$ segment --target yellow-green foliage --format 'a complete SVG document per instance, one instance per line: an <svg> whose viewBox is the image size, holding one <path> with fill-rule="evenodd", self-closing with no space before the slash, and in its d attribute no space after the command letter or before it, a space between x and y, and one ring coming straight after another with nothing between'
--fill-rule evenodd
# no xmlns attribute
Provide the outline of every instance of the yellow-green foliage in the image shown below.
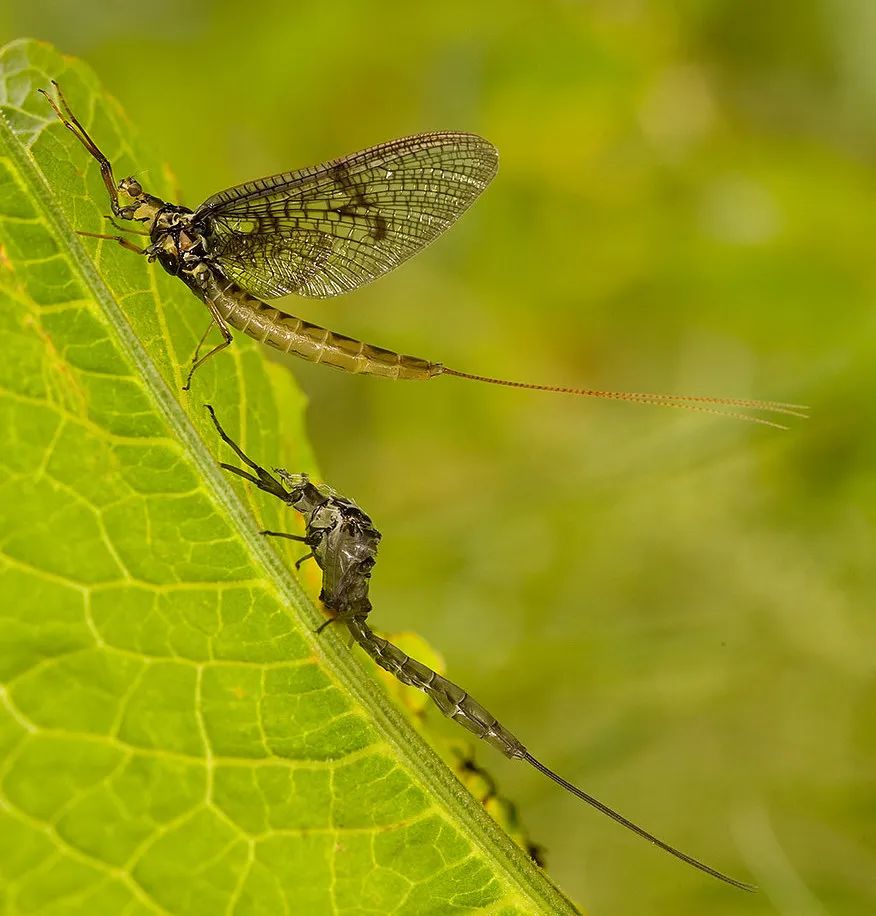
<svg viewBox="0 0 876 916"><path fill-rule="evenodd" d="M545 763L685 850L764 888L754 899L714 885L582 807L531 770L479 749L478 758L520 810L531 835L547 847L551 878L597 913L615 916L875 912L876 706L876 485L876 206L872 0L696 0L353 2L212 1L207 3L4 0L0 5L0 42L28 33L87 59L138 129L138 155L109 143L146 185L165 189L163 163L174 169L173 199L192 206L229 184L321 161L418 130L465 129L482 133L501 150L499 177L452 233L396 273L340 301L290 303L291 311L339 331L467 370L548 383L773 398L811 404L813 418L783 433L695 415L476 386L454 379L396 386L286 361L310 396L307 423L325 479L363 505L384 535L373 587L375 628L416 631L442 651L449 674L502 719ZM237 341L201 379L224 420L246 419L246 443L265 463L295 464L300 407L275 410L261 386L241 401L237 374L265 363L265 350ZM119 249L99 253L100 274L131 288L123 313L153 352L160 349L153 292L180 316L164 376L169 379L205 326L205 310L176 283ZM22 380L30 358L58 398L77 404L62 361L40 338L32 359L2 340L0 372ZM58 164L58 181L88 180L69 225L97 230L104 202L94 165L80 152ZM49 557L92 553L57 536L63 521L39 531ZM3 461L40 461L7 421ZM115 109L106 98L96 114L111 131ZM52 148L69 149L54 126ZM20 305L0 321L22 321Z"/></svg>

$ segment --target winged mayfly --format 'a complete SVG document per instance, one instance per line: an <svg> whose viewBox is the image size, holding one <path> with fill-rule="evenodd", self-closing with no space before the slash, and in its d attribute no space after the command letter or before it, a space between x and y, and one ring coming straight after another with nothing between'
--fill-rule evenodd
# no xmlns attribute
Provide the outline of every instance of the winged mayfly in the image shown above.
<svg viewBox="0 0 876 916"><path fill-rule="evenodd" d="M72 111L56 81L57 101L41 89L59 119L99 164L114 218L142 224L142 230L115 228L148 236L151 243L141 248L122 235L82 232L78 234L110 240L159 264L170 274L178 277L206 305L212 318L195 352L183 390L188 390L196 370L232 342L231 327L282 351L352 373L382 376L397 380L424 380L443 375L492 384L728 414L775 427L781 424L733 411L739 409L800 416L801 406L771 401L664 394L605 391L519 382L460 371L432 361L371 345L305 321L265 302L289 294L321 299L349 292L389 272L441 236L471 205L498 172L498 152L490 142L474 134L459 132L426 133L391 141L317 166L258 179L216 193L194 210L167 202L146 192L134 176L116 183L111 164ZM199 355L213 324L219 329L223 339L203 355Z"/></svg>
<svg viewBox="0 0 876 916"><path fill-rule="evenodd" d="M381 536L368 515L351 500L342 496L328 486L312 482L306 474L292 474L278 467L273 475L249 457L221 426L212 407L206 406L220 437L250 470L222 462L220 466L284 502L302 515L305 521L304 536L265 530L262 534L292 539L304 543L311 551L295 564L313 558L322 572L321 602L332 615L319 627L318 632L334 621L344 624L353 638L373 660L403 683L424 691L444 715L452 719L511 759L523 760L573 795L646 840L691 866L737 888L752 891L754 886L728 876L670 845L563 778L535 758L522 743L483 706L460 687L405 653L401 649L372 631L366 620L373 607L369 597L370 580Z"/></svg>

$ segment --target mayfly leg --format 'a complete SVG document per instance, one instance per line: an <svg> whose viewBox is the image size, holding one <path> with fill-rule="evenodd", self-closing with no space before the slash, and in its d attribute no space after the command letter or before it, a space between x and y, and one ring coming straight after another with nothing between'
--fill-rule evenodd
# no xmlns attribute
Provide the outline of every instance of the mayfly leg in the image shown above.
<svg viewBox="0 0 876 916"><path fill-rule="evenodd" d="M219 422L212 405L204 404L220 437L248 467L255 471L255 476L235 466L225 463L220 463L220 467L252 483L261 490L280 499L285 503L289 504L289 493L279 480L251 459L234 440L229 437Z"/></svg>
<svg viewBox="0 0 876 916"><path fill-rule="evenodd" d="M222 314L216 300L215 280L210 270L205 264L201 263L192 272L193 281L202 289L202 300L209 310L212 320L202 336L193 355L190 367L183 390L189 391L194 373L207 361L232 344L233 339L226 316ZM204 356L200 356L200 352L213 325L217 326L222 335L223 339L220 343L211 348Z"/></svg>
<svg viewBox="0 0 876 916"><path fill-rule="evenodd" d="M56 101L43 89L38 90L47 100L61 122L72 133L99 164L102 178L110 198L111 207L114 215L121 216L121 208L119 204L117 188L110 161L101 151L72 111L57 81L52 80L52 85L63 108L63 112Z"/></svg>
<svg viewBox="0 0 876 916"><path fill-rule="evenodd" d="M280 499L288 505L291 499L289 492L278 479L246 455L237 443L228 436L219 422L212 405L205 406L221 439L230 447L246 465L256 472L257 477L228 463L220 463L220 467L233 473L254 484L263 491ZM307 544L311 544L311 539L306 536L268 530L261 530L260 534L266 536L279 537ZM314 554L311 552L295 561L296 570L307 560L314 558Z"/></svg>
<svg viewBox="0 0 876 916"><path fill-rule="evenodd" d="M78 235L116 242L124 248L135 253L142 255L146 253L146 248L141 248L122 236L116 236L107 234L95 233L82 230L76 230Z"/></svg>
<svg viewBox="0 0 876 916"><path fill-rule="evenodd" d="M261 530L259 533L264 536L274 537L291 540L302 543L309 544L310 540L308 537L285 532L279 532L271 530ZM295 561L295 565L296 571L300 569L304 562L315 558L314 552L309 552Z"/></svg>
<svg viewBox="0 0 876 916"><path fill-rule="evenodd" d="M224 431L208 404L211 417L220 436L256 475L227 464L221 466L277 496L306 518L306 539L323 574L322 602L335 616L323 624L318 632L334 620L346 625L352 638L379 665L404 684L422 690L443 713L511 759L524 761L576 797L634 833L683 862L729 885L748 891L755 890L753 886L729 876L672 846L558 775L533 756L518 738L462 688L408 655L392 643L374 633L365 621L372 608L368 595L369 581L380 536L370 519L354 503L325 488L318 489L303 476L294 481L297 490L277 491L281 483L248 457ZM279 475L292 481L294 477L278 470ZM303 478L304 486L297 485Z"/></svg>
<svg viewBox="0 0 876 916"><path fill-rule="evenodd" d="M784 430L785 424L757 413L804 417L805 406L772 401L600 390L523 382L467 372L370 344L302 320L264 302L293 293L310 298L324 298L349 292L384 275L433 242L469 208L497 174L498 152L486 139L464 132L435 132L390 141L311 168L282 173L219 191L193 210L167 202L146 192L133 176L116 185L111 164L72 111L57 82L53 82L57 99L40 89L59 119L99 164L114 216L147 224L152 243L144 253L184 283L207 306L224 339L202 357L197 350L183 388L188 391L197 368L232 343L231 327L281 351L355 374L381 376L396 380L426 380L441 375L487 384L719 414ZM129 195L134 203L121 207L118 193ZM111 237L133 252L132 245Z"/></svg>

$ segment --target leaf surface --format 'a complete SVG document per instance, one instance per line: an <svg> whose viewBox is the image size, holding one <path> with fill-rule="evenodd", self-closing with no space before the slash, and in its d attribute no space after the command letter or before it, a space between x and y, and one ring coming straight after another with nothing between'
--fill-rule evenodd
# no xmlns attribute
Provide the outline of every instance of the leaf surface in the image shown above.
<svg viewBox="0 0 876 916"><path fill-rule="evenodd" d="M209 316L182 284L112 243L82 238L74 230L103 231L108 204L96 165L35 91L57 78L80 119L115 165L116 178L139 173L151 192L167 197L153 153L135 141L127 121L88 68L43 44L21 40L0 51L0 637L0 894L5 912L75 913L559 913L575 911L499 829L420 738L337 632L312 633L322 616L279 553L256 533L261 525L290 528L272 500L257 499L258 524L246 502L253 495L228 481L215 462L226 459L200 405L211 401L226 427L259 459L304 470L314 467L303 433L303 402L285 367L269 366L264 348L242 337L196 375L190 399L181 393L182 374Z"/></svg>

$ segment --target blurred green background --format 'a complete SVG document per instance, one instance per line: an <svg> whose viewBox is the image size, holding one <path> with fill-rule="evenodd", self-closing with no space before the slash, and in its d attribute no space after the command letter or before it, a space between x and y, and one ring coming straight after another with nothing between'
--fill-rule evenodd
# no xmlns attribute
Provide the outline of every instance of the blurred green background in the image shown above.
<svg viewBox="0 0 876 916"><path fill-rule="evenodd" d="M876 7L868 0L741 4L732 0L464 3L92 2L10 2L0 8L0 42L22 35L46 39L91 63L138 127L155 160L169 163L187 205L242 180L313 163L408 133L445 128L478 131L500 147L499 178L454 231L397 273L339 301L287 301L289 310L339 331L466 370L546 383L785 399L811 404L813 417L784 433L701 415L492 388L452 379L394 385L288 361L311 398L310 430L326 479L369 511L385 535L373 588L378 628L416 630L444 653L450 674L503 719L544 762L688 852L763 887L754 899L723 888L625 833L527 768L480 748L477 755L518 805L558 884L596 914L862 914L876 911L876 477L876 271L874 265L876 178Z"/></svg>

